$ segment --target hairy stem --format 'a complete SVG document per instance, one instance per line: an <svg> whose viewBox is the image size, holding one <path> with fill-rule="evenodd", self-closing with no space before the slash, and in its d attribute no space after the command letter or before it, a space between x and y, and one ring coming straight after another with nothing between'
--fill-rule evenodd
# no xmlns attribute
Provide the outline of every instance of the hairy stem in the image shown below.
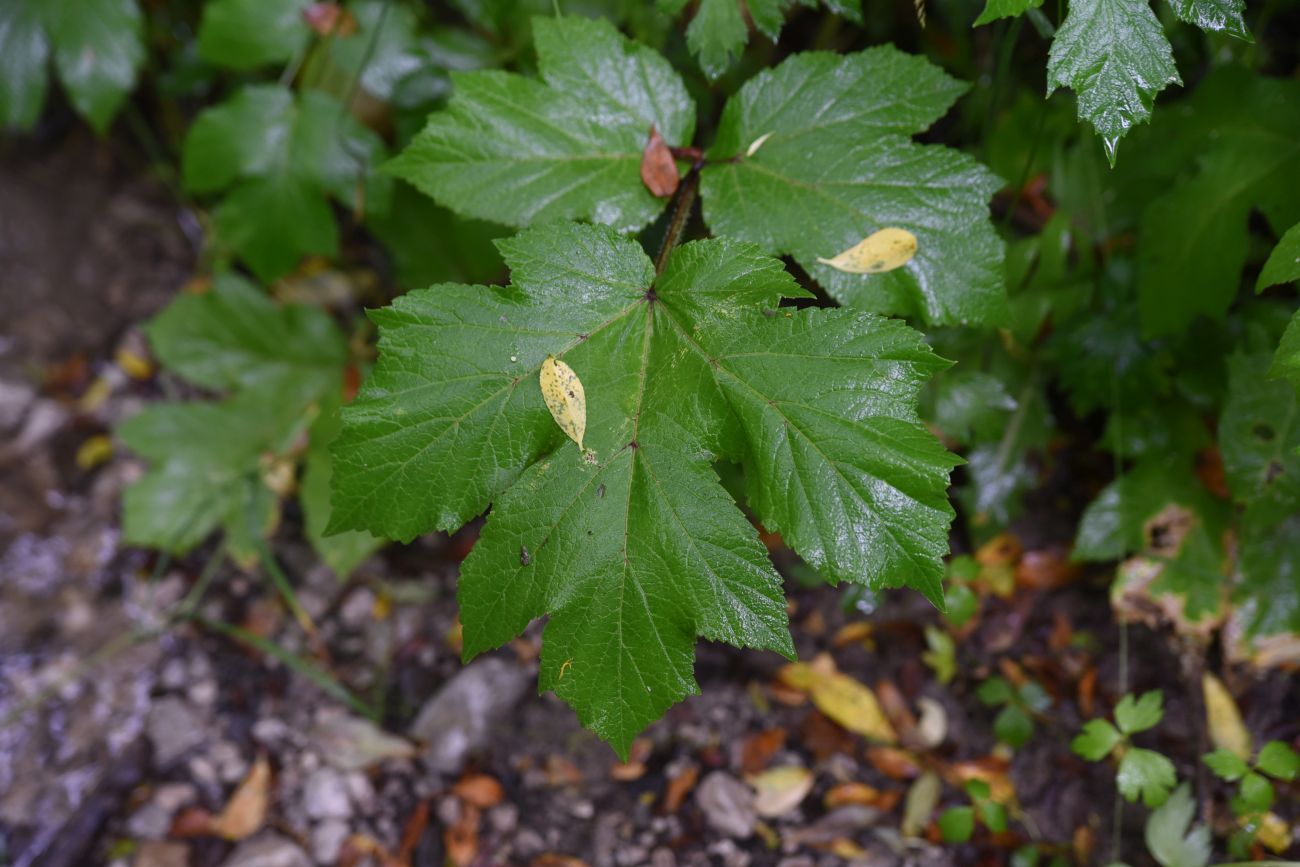
<svg viewBox="0 0 1300 867"><path fill-rule="evenodd" d="M698 188L701 162L697 162L686 175L675 194L671 219L655 261L656 275L662 273L672 249L676 246L692 212Z"/></svg>

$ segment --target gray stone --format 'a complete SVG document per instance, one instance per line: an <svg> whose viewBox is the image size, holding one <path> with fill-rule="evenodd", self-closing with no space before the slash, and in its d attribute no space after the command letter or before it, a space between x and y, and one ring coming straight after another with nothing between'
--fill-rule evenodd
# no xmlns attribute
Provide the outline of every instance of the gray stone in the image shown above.
<svg viewBox="0 0 1300 867"><path fill-rule="evenodd" d="M313 859L322 864L333 864L337 862L340 852L350 833L348 822L338 819L331 819L321 823L314 828L311 834L311 848Z"/></svg>
<svg viewBox="0 0 1300 867"><path fill-rule="evenodd" d="M0 380L0 434L7 433L17 428L36 398L36 389L27 382L4 380Z"/></svg>
<svg viewBox="0 0 1300 867"><path fill-rule="evenodd" d="M274 833L266 832L243 842L235 850L223 863L222 867L313 867L311 858L298 846L286 838Z"/></svg>
<svg viewBox="0 0 1300 867"><path fill-rule="evenodd" d="M757 819L753 790L738 779L722 771L714 771L705 778L696 791L695 799L710 826L721 833L730 837L746 838L753 833Z"/></svg>
<svg viewBox="0 0 1300 867"><path fill-rule="evenodd" d="M512 711L532 682L532 675L518 666L497 658L488 658L472 663L455 676L426 703L410 729L411 736L426 743L425 760L436 771L450 773L459 769L470 752L484 744L492 727Z"/></svg>
<svg viewBox="0 0 1300 867"><path fill-rule="evenodd" d="M351 815L347 783L343 775L330 766L323 766L312 772L307 778L304 785L304 808L308 816L314 819L347 818Z"/></svg>
<svg viewBox="0 0 1300 867"><path fill-rule="evenodd" d="M166 768L207 739L208 735L199 717L189 705L180 699L172 697L165 697L156 702L151 709L147 724L147 734L153 746L155 763L158 767Z"/></svg>

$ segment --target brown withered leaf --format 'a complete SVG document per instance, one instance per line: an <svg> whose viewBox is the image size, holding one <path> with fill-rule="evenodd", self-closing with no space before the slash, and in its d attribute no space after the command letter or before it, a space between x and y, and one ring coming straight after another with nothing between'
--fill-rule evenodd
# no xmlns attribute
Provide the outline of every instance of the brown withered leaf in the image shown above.
<svg viewBox="0 0 1300 867"><path fill-rule="evenodd" d="M676 813L695 786L699 778L699 767L693 763L689 763L680 768L674 775L669 776L662 807L665 813Z"/></svg>
<svg viewBox="0 0 1300 867"><path fill-rule="evenodd" d="M845 805L859 805L868 806L886 812L892 811L902 796L902 792L897 790L882 790L863 783L850 782L835 785L826 794L823 801L826 808L832 810Z"/></svg>
<svg viewBox="0 0 1300 867"><path fill-rule="evenodd" d="M888 747L871 747L866 750L866 758L876 770L892 779L899 780L913 779L921 773L920 765L912 754L904 750Z"/></svg>
<svg viewBox="0 0 1300 867"><path fill-rule="evenodd" d="M643 153L640 168L640 176L647 189L656 197L671 197L676 191L680 182L680 176L678 168L669 146L659 133L656 127L652 125Z"/></svg>
<svg viewBox="0 0 1300 867"><path fill-rule="evenodd" d="M766 768L777 751L783 747L787 736L784 728L776 727L753 734L744 739L740 749L739 764L741 772L746 775L756 773Z"/></svg>
<svg viewBox="0 0 1300 867"><path fill-rule="evenodd" d="M975 558L980 565L985 567L1008 566L1014 566L1019 560L1022 554L1022 547L1019 541L1013 534L1003 532L980 547L975 554Z"/></svg>
<svg viewBox="0 0 1300 867"><path fill-rule="evenodd" d="M504 799L504 792L499 782L494 778L486 774L479 773L465 775L453 786L452 793L462 801L480 809L489 809L501 803Z"/></svg>
<svg viewBox="0 0 1300 867"><path fill-rule="evenodd" d="M555 853L545 853L533 859L531 863L531 867L588 867L587 863L579 858Z"/></svg>
<svg viewBox="0 0 1300 867"><path fill-rule="evenodd" d="M352 36L358 31L358 23L352 13L335 2L317 2L302 10L303 21L319 36Z"/></svg>
<svg viewBox="0 0 1300 867"><path fill-rule="evenodd" d="M236 789L220 814L212 822L211 833L233 841L243 840L259 830L265 824L270 798L271 770L265 756L259 756L245 778Z"/></svg>
<svg viewBox="0 0 1300 867"><path fill-rule="evenodd" d="M622 782L630 782L641 778L647 771L645 763L652 751L652 742L645 738L638 738L633 740L629 750L628 761L616 763L610 767L610 778Z"/></svg>
<svg viewBox="0 0 1300 867"><path fill-rule="evenodd" d="M476 807L463 802L461 813L457 821L448 825L444 831L444 844L447 862L458 867L469 867L477 855L479 845L478 834L480 822L480 812Z"/></svg>
<svg viewBox="0 0 1300 867"><path fill-rule="evenodd" d="M1032 589L1055 589L1066 585L1078 579L1083 572L1078 564L1070 563L1067 551L1058 547L1025 552L1016 566L1014 575L1016 586Z"/></svg>

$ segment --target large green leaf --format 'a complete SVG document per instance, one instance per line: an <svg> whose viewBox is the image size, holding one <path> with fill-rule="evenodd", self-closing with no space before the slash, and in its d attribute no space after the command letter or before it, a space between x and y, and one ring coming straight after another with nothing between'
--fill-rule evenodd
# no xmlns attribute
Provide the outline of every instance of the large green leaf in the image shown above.
<svg viewBox="0 0 1300 867"><path fill-rule="evenodd" d="M284 452L301 429L305 397L290 381L281 381L273 387L241 392L224 402L169 403L152 406L123 423L116 432L125 445L151 463L150 470L124 493L123 535L125 543L156 548L179 554L188 551L219 527L225 531L235 556L250 554L253 542L272 527L277 515L277 498L263 482L264 458Z"/></svg>
<svg viewBox="0 0 1300 867"><path fill-rule="evenodd" d="M1229 393L1220 419L1219 440L1228 485L1235 499L1246 506L1246 517L1250 522L1268 525L1300 511L1300 411L1295 388L1290 383L1268 378L1271 360L1269 352L1239 354L1229 359Z"/></svg>
<svg viewBox="0 0 1300 867"><path fill-rule="evenodd" d="M55 66L74 106L96 131L103 133L134 85L137 73L145 58L143 19L136 0L39 0L36 13L43 23L48 38L54 49Z"/></svg>
<svg viewBox="0 0 1300 867"><path fill-rule="evenodd" d="M1149 120L1155 95L1172 83L1181 83L1168 39L1146 0L1070 0L1068 13L1053 39L1047 69L1048 95L1063 86L1077 92L1079 117L1090 122L1102 137L1110 162L1114 165L1119 141L1135 125Z"/></svg>
<svg viewBox="0 0 1300 867"><path fill-rule="evenodd" d="M49 46L39 20L29 2L19 1L0 4L0 127L16 127L29 130L35 123L43 106L47 85L47 64Z"/></svg>
<svg viewBox="0 0 1300 867"><path fill-rule="evenodd" d="M702 179L705 218L715 233L756 243L770 253L789 253L842 303L867 310L918 315L932 323L1001 323L1009 316L1002 275L1003 246L988 219L988 199L1001 183L971 158L942 146L914 144L908 136L925 129L944 113L965 87L922 58L906 55L888 46L846 56L818 53L800 53L749 81L727 104ZM909 263L887 274L847 274L817 261L834 256L884 227L900 227L916 235L920 249Z"/></svg>
<svg viewBox="0 0 1300 867"><path fill-rule="evenodd" d="M1145 840L1152 855L1162 867L1204 867L1210 863L1210 828L1202 823L1189 828L1196 811L1196 804L1188 784L1184 783L1176 789L1164 804L1152 812L1145 827Z"/></svg>
<svg viewBox="0 0 1300 867"><path fill-rule="evenodd" d="M974 22L975 26L987 24L999 19L1017 17L1030 8L1039 8L1044 0L986 0L985 8Z"/></svg>
<svg viewBox="0 0 1300 867"><path fill-rule="evenodd" d="M1242 16L1245 8L1245 0L1169 0L1170 5L1181 20L1194 25L1207 32L1223 31L1252 42Z"/></svg>
<svg viewBox="0 0 1300 867"><path fill-rule="evenodd" d="M653 126L670 145L688 145L695 126L694 106L675 70L654 51L623 38L609 22L570 18L537 19L533 25L542 82L498 70L453 74L455 92L447 109L431 115L428 125L390 165L393 171L445 206L465 215L517 226L554 218L588 219L624 230L640 229L662 210L664 202L651 194L640 179L641 156Z"/></svg>
<svg viewBox="0 0 1300 867"><path fill-rule="evenodd" d="M356 400L343 414L344 428L335 446L335 529L363 529L404 540L434 529L454 529L493 505L481 539L464 565L459 596L467 657L513 638L531 619L548 614L540 682L574 705L582 720L623 752L637 731L695 688L691 669L695 636L791 653L779 581L752 528L718 482L709 462L721 456L745 465L751 507L830 579L919 588L938 604L948 521L945 485L953 461L915 415L922 380L944 365L906 325L857 312L782 309L779 298L805 295L775 261L748 245L716 239L677 249L659 277L639 245L604 227L561 223L532 229L501 245L514 282L506 288L444 285L406 295L372 316L380 331L380 361ZM585 451L564 437L542 401L537 373L548 355L563 359L580 377L587 397Z"/></svg>
<svg viewBox="0 0 1300 867"><path fill-rule="evenodd" d="M1289 229L1274 248L1260 273L1256 286L1257 292L1271 286L1289 282L1300 281L1300 222Z"/></svg>
<svg viewBox="0 0 1300 867"><path fill-rule="evenodd" d="M1285 378L1300 392L1300 311L1293 315L1282 337L1268 372L1269 378Z"/></svg>
<svg viewBox="0 0 1300 867"><path fill-rule="evenodd" d="M234 392L222 402L165 403L150 407L121 426L117 432L127 446L151 463L150 471L126 492L124 500L124 533L129 542L183 554L219 527L227 534L227 545L237 557L251 558L278 515L278 497L264 481L277 458L288 456L299 437L319 414L336 406L347 352L344 337L326 314L306 306L280 306L241 278L221 274L208 293L181 295L147 326L153 350L164 366L202 388ZM324 442L334 433L326 428Z"/></svg>
<svg viewBox="0 0 1300 867"><path fill-rule="evenodd" d="M687 44L708 77L713 80L725 73L742 51L749 39L749 29L743 12L747 11L756 29L773 42L777 41L784 24L785 11L797 2L805 6L817 6L817 0L701 0L686 31ZM861 0L822 0L822 5L856 23L863 22ZM657 7L671 15L678 15L687 4L687 0L658 0Z"/></svg>
<svg viewBox="0 0 1300 867"><path fill-rule="evenodd" d="M259 276L268 281L292 269L302 256L312 253L329 255L337 251L338 233L327 195L351 205L384 149L380 139L339 108L341 104L321 92L309 91L296 96L287 89L267 84L244 88L231 99L200 114L185 139L182 164L185 187L192 192L205 193L230 190L216 210L217 237L237 252ZM384 207L380 186L366 186L369 207Z"/></svg>
<svg viewBox="0 0 1300 867"><path fill-rule="evenodd" d="M198 53L205 61L238 69L250 69L267 64L285 62L304 49L311 32L302 15L311 0L210 0L204 4L198 35Z"/></svg>
<svg viewBox="0 0 1300 867"><path fill-rule="evenodd" d="M218 275L210 292L181 295L149 324L148 333L154 353L163 365L196 385L217 390L255 388L265 382L290 378L323 394L339 383L340 371L347 359L347 347L337 327L322 310L302 305L279 306L262 291L236 275Z"/></svg>
<svg viewBox="0 0 1300 867"><path fill-rule="evenodd" d="M1300 100L1300 82L1265 78L1234 67L1218 69L1200 84L1187 103L1167 112L1167 119L1157 123L1163 137L1203 143L1196 147L1195 172L1150 203L1143 214L1138 249L1140 269L1139 310L1144 333L1156 335L1183 333L1198 315L1221 320L1238 293L1247 250L1249 214L1258 208L1279 234L1300 220L1300 198L1290 192L1300 187L1300 113L1293 109Z"/></svg>

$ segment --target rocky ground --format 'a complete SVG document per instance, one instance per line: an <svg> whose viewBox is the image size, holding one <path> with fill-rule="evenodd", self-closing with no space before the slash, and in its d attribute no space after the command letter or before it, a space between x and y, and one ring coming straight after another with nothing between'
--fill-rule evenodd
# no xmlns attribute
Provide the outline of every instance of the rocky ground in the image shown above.
<svg viewBox="0 0 1300 867"><path fill-rule="evenodd" d="M989 599L979 626L962 639L960 676L943 686L922 660L933 612L913 593L854 600L837 590L788 582L799 657L829 653L842 673L874 687L907 750L881 748L846 730L777 678L781 659L702 643L697 671L703 694L679 705L644 735L627 765L584 729L561 701L535 693L538 627L510 646L464 667L459 662L454 577L476 531L426 539L373 556L345 583L315 562L290 517L275 540L275 555L294 584L306 618L291 617L270 585L214 558L211 546L177 563L118 545L118 498L142 466L120 449L92 462L86 446L150 397L123 367L122 356L144 353L139 325L192 275L198 253L190 215L164 191L118 163L106 146L72 135L53 151L0 154L0 315L5 323L0 353L0 839L0 864L266 867L529 864L533 867L1000 863L1025 842L1089 863L1107 856L1114 788L1112 772L1073 757L1065 746L1083 718L1104 713L1120 693L1118 643L1101 574L1023 583L1009 599ZM940 845L926 813L916 834L902 833L917 778L929 769L950 783L974 777L1015 790L1012 832L964 846ZM1155 746L1168 748L1183 775L1204 780L1193 761L1204 738L1196 667L1161 635L1134 626L1129 657L1133 688L1164 687L1169 711ZM1038 721L1040 735L1015 752L996 749L974 686L996 671L1028 671L1044 683L1054 702ZM1267 738L1300 736L1300 689L1292 678L1246 672L1234 684L1251 730ZM1069 535L1069 521L1047 521L1045 509L1019 535L1026 549L1046 551ZM803 768L764 796L745 778L771 768ZM1141 809L1125 814L1125 853L1140 864ZM798 573L788 551L776 550L779 564Z"/></svg>

